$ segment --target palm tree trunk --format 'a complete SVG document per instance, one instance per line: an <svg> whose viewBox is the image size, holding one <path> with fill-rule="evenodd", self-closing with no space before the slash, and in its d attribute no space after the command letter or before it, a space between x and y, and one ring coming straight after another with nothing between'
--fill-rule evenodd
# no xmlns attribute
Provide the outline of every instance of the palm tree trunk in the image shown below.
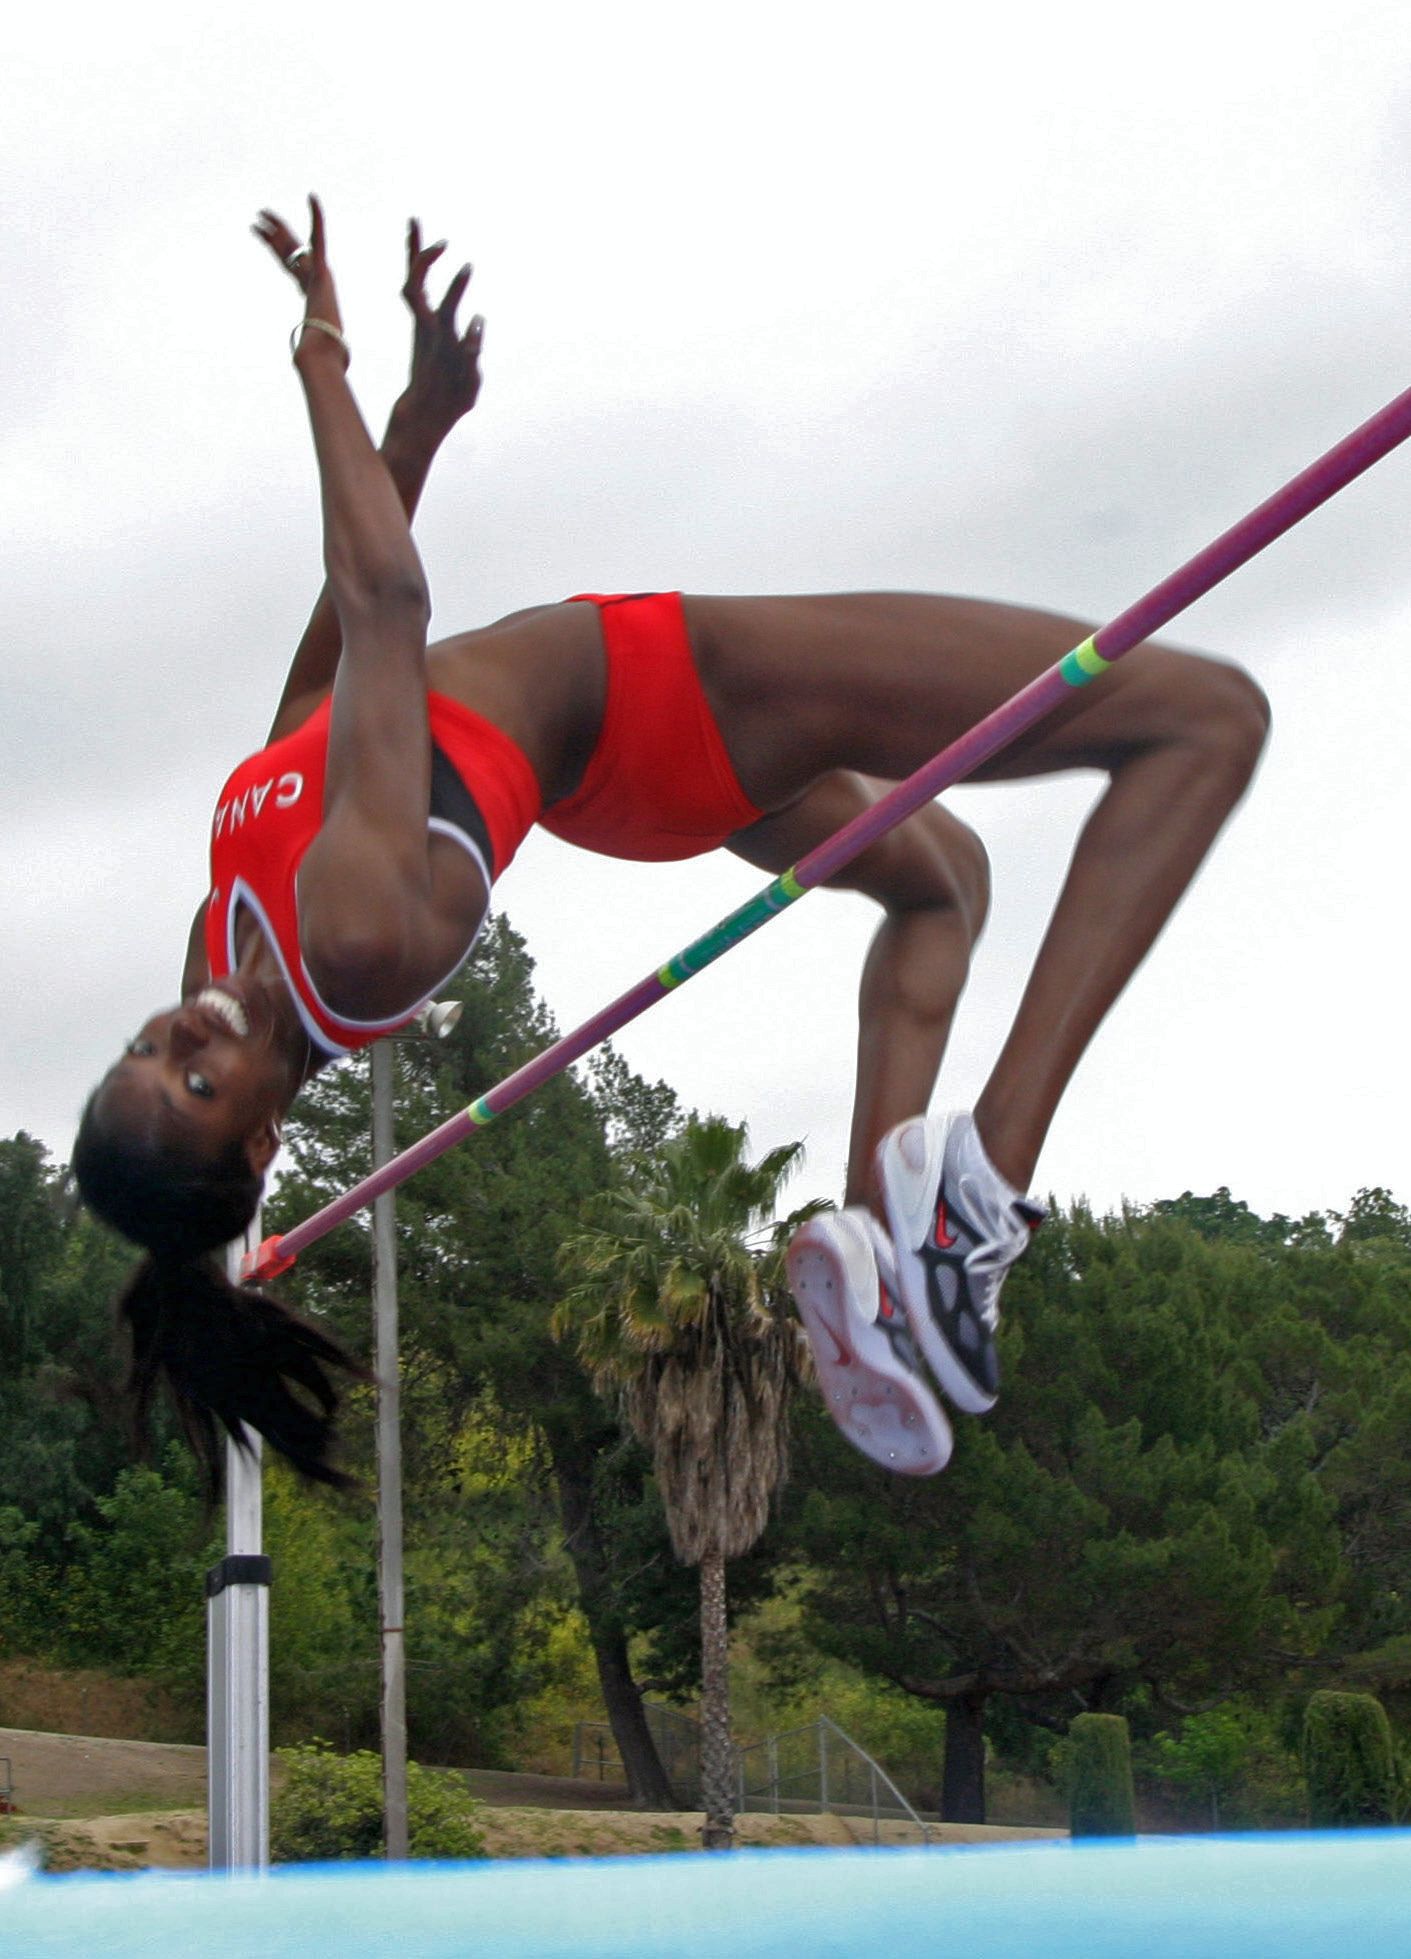
<svg viewBox="0 0 1411 1959"><path fill-rule="evenodd" d="M735 1781L730 1719L725 1574L725 1560L721 1551L712 1549L702 1556L699 1566L700 1615L702 1660L701 1731L701 1768L703 1821L702 1842L706 1850L728 1850L734 1846Z"/></svg>

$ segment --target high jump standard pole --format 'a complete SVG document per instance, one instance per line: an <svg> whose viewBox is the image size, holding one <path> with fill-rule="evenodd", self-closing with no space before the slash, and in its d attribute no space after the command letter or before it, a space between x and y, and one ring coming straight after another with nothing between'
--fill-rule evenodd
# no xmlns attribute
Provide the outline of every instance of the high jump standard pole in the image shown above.
<svg viewBox="0 0 1411 1959"><path fill-rule="evenodd" d="M207 1572L207 1769L210 1869L218 1871L266 1868L269 1862L269 1593L273 1570L263 1548L261 1437L246 1428L240 1443L228 1437L225 1448L226 1555ZM245 1246L258 1241L258 1213L244 1238L226 1247L227 1273L234 1283Z"/></svg>
<svg viewBox="0 0 1411 1959"><path fill-rule="evenodd" d="M289 1268L303 1250L378 1197L502 1114L826 880L898 823L985 762L1156 631L1411 436L1411 393L1409 388L1132 605L741 906L640 982L441 1125L286 1234L267 1239L243 1262L242 1277L263 1281Z"/></svg>

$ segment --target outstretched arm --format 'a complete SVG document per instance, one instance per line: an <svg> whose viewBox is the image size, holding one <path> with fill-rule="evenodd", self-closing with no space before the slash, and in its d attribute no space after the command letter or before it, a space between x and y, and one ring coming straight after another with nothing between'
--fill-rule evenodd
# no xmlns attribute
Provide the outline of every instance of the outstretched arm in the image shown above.
<svg viewBox="0 0 1411 1959"><path fill-rule="evenodd" d="M464 265L451 281L440 304L433 308L426 295L427 275L445 250L444 242L423 247L419 222L413 218L408 226L406 278L401 292L414 318L411 366L407 387L392 408L380 452L409 523L414 514L437 450L455 425L475 405L481 382L479 364L484 322L477 314L462 335L457 328L457 311L469 283L471 268ZM270 732L271 741L299 726L334 682L342 646L342 633L332 595L325 584L297 648ZM273 250L279 247L261 230ZM290 251L297 249L291 234Z"/></svg>
<svg viewBox="0 0 1411 1959"><path fill-rule="evenodd" d="M311 974L333 1010L358 1018L392 1015L419 996L465 947L467 910L478 918L486 893L444 889L444 873L434 873L428 826L431 761L425 658L429 595L400 495L383 458L373 446L346 378L347 358L336 291L325 253L322 211L311 197L311 242L300 248L283 220L266 211L254 228L304 291L305 317L296 333L295 363L305 392L319 470L328 589L343 642L333 690L321 828L302 859L299 883L300 944Z"/></svg>

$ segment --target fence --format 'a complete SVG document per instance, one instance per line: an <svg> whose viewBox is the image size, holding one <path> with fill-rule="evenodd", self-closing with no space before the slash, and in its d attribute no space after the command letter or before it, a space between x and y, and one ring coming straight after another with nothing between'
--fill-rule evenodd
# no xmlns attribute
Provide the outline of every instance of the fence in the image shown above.
<svg viewBox="0 0 1411 1959"><path fill-rule="evenodd" d="M678 1806L685 1811L701 1808L700 1730L698 1721L671 1708L648 1700L642 1704L647 1726ZM611 1728L605 1723L579 1722L574 1731L573 1774L575 1778L625 1780L625 1771Z"/></svg>
<svg viewBox="0 0 1411 1959"><path fill-rule="evenodd" d="M821 1716L815 1721L738 1751L738 1809L777 1813L826 1811L846 1817L871 1817L873 1842L880 1842L883 1821L917 1831L921 1844L931 1842L928 1827L876 1761L827 1716Z"/></svg>
<svg viewBox="0 0 1411 1959"><path fill-rule="evenodd" d="M873 1842L880 1842L882 1822L915 1831L923 1845L931 1841L928 1827L876 1761L827 1716L734 1752L738 1812L786 1813L828 1812L852 1818L871 1818ZM700 1809L700 1727L696 1720L657 1703L644 1702L644 1715L677 1804L684 1810ZM605 1723L579 1722L574 1731L573 1777L602 1781L626 1778L611 1730Z"/></svg>

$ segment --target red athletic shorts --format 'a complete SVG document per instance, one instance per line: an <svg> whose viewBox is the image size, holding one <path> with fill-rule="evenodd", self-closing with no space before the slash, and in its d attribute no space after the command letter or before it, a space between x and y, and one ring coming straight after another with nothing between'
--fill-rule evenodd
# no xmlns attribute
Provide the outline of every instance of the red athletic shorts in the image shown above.
<svg viewBox="0 0 1411 1959"><path fill-rule="evenodd" d="M607 660L606 702L599 739L577 791L540 813L539 826L568 842L602 854L651 861L681 859L709 851L762 816L741 789L698 678L679 593L623 595L578 594L575 598L599 607Z"/></svg>

